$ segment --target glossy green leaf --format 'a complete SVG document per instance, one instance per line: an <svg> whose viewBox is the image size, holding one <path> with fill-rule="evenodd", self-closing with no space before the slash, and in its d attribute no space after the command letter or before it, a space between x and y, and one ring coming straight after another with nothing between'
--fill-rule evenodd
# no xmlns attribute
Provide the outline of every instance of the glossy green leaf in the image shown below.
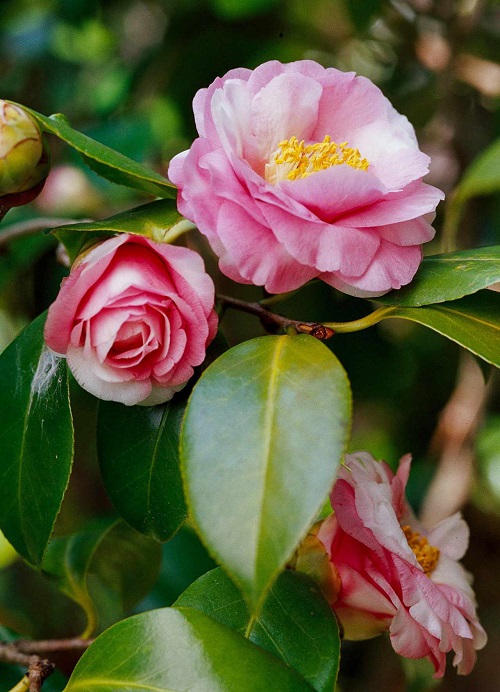
<svg viewBox="0 0 500 692"><path fill-rule="evenodd" d="M375 300L385 305L419 306L453 300L476 292L500 281L500 245L431 256L424 259L411 283L400 290L393 291Z"/></svg>
<svg viewBox="0 0 500 692"><path fill-rule="evenodd" d="M481 195L490 194L500 190L500 137L488 147L478 155L478 156L466 170L455 192L454 201L458 202L462 202L471 197Z"/></svg>
<svg viewBox="0 0 500 692"><path fill-rule="evenodd" d="M475 294L453 301L416 308L404 307L393 307L383 308L381 312L381 319L398 317L416 322L426 326L456 342L484 360L500 368L500 294L494 291L481 291Z"/></svg>
<svg viewBox="0 0 500 692"><path fill-rule="evenodd" d="M0 529L19 554L34 566L39 566L51 534L68 483L73 457L73 431L65 360L58 357L46 348L43 338L45 315L41 315L18 336L0 357L0 448L3 452L0 467Z"/></svg>
<svg viewBox="0 0 500 692"><path fill-rule="evenodd" d="M20 106L33 116L44 131L55 135L80 153L86 163L98 174L112 182L130 187L155 196L176 198L176 188L167 180L163 176L116 151L94 140L71 127L64 116L59 114L49 117L43 115L25 107Z"/></svg>
<svg viewBox="0 0 500 692"><path fill-rule="evenodd" d="M185 227L191 227L190 223L183 218L178 211L175 200L155 200L102 220L77 223L59 226L54 231L56 235L62 232L77 233L88 232L96 234L101 233L128 233L146 236L158 242L168 242L171 235L177 235Z"/></svg>
<svg viewBox="0 0 500 692"><path fill-rule="evenodd" d="M188 502L193 520L205 544L242 590L253 612L257 611L261 600L309 527L330 489L347 440L351 410L350 388L345 372L333 353L322 343L309 336L268 336L245 342L226 352L207 369L195 386L189 401L181 434L181 458Z"/></svg>
<svg viewBox="0 0 500 692"><path fill-rule="evenodd" d="M64 692L131 692L135 690L143 692L270 692L268 691L306 692L314 689L293 670L271 655L207 615L191 608L165 608L134 616L117 624L102 634L84 654L77 665Z"/></svg>
<svg viewBox="0 0 500 692"><path fill-rule="evenodd" d="M82 607L87 617L87 625L82 636L87 637L104 629L124 616L150 589L156 580L161 557L160 546L129 527L122 521L115 522L105 521L98 528L81 531L68 537L54 539L49 545L43 564L44 571L56 578L60 590Z"/></svg>
<svg viewBox="0 0 500 692"><path fill-rule="evenodd" d="M100 401L98 419L98 446L101 471L109 496L120 515L135 529L159 541L167 541L174 535L185 519L186 511L179 465L179 432L186 401L181 397L175 397L161 406L149 407L137 406L129 407L113 402Z"/></svg>
<svg viewBox="0 0 500 692"><path fill-rule="evenodd" d="M107 237L117 233L128 233L145 236L157 242L171 242L188 229L192 227L191 223L187 221L179 214L175 201L171 200L157 200L123 212L103 220L78 223L59 226L52 232L65 247L72 262L85 245L91 241Z"/></svg>
<svg viewBox="0 0 500 692"><path fill-rule="evenodd" d="M330 692L334 689L338 671L340 652L340 638L336 618L317 584L306 576L296 572L285 572L281 573L267 595L258 618L252 617L240 592L222 569L218 568L202 576L181 595L175 605L198 609L241 634L282 660L296 670L319 692Z"/></svg>

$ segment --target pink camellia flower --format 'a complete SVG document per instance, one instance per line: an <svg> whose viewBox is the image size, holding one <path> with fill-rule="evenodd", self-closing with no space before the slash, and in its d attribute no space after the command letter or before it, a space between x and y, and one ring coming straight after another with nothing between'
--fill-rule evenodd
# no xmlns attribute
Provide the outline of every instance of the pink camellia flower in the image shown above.
<svg viewBox="0 0 500 692"><path fill-rule="evenodd" d="M66 356L69 367L82 387L101 399L130 404L153 405L167 401L184 386L193 373L193 367L203 362L207 345L215 335L217 319L214 309L214 284L205 271L201 257L189 249L155 242L140 236L120 234L93 247L75 263L69 276L63 280L57 299L50 307L45 327L45 339L48 346L57 353Z"/></svg>
<svg viewBox="0 0 500 692"><path fill-rule="evenodd" d="M283 64L272 60L253 70L235 68L195 95L193 106L199 136L189 150L178 155L170 163L169 178L179 187L178 204L180 212L196 224L219 256L221 271L237 282L264 285L271 294L293 290L316 277L347 293L359 296L377 296L411 281L422 258L421 245L435 235L431 223L437 203L444 197L441 191L421 181L428 171L429 158L419 150L413 127L368 79L306 61Z"/></svg>
<svg viewBox="0 0 500 692"><path fill-rule="evenodd" d="M388 630L395 652L407 658L428 657L436 669L435 678L444 675L447 651L455 650L454 662L460 674L468 674L475 665L476 651L486 644L486 635L477 618L470 576L457 561L464 555L468 542L468 527L458 513L441 522L429 532L417 522L405 499L405 488L409 473L411 459L409 455L402 458L397 473L393 473L385 462L376 462L366 451L346 456L346 466L340 470L331 497L334 514L327 518L316 535L326 548L334 569L337 594L332 606L343 626L346 639L366 639Z"/></svg>

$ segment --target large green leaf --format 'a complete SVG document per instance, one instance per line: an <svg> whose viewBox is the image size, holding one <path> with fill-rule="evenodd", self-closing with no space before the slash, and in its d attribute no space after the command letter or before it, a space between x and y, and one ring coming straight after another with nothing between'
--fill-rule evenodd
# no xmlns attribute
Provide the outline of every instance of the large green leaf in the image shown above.
<svg viewBox="0 0 500 692"><path fill-rule="evenodd" d="M245 342L225 353L208 368L197 383L189 400L181 435L181 457L188 503L193 519L204 542L242 590L253 612L257 611L262 598L310 526L330 489L347 441L351 409L350 387L345 372L333 353L323 344L309 335L293 336L268 336Z"/></svg>
<svg viewBox="0 0 500 692"><path fill-rule="evenodd" d="M461 203L472 196L490 194L500 190L500 137L493 143L477 156L477 157L467 169L455 191L454 201Z"/></svg>
<svg viewBox="0 0 500 692"><path fill-rule="evenodd" d="M139 190L155 196L175 198L177 189L161 175L114 150L94 140L71 127L64 116L59 114L49 117L43 115L24 106L17 104L33 116L43 131L55 135L81 154L86 163L97 173L112 182Z"/></svg>
<svg viewBox="0 0 500 692"><path fill-rule="evenodd" d="M134 616L117 624L102 634L84 654L77 665L64 692L131 692L135 690L142 692L267 692L306 692L314 689L294 671L279 660L207 615L191 608L165 608Z"/></svg>
<svg viewBox="0 0 500 692"><path fill-rule="evenodd" d="M73 457L73 431L65 360L54 355L44 344L43 331L46 315L41 315L18 336L0 357L0 446L2 457L0 468L0 528L14 548L32 565L39 566L48 542L68 483Z"/></svg>
<svg viewBox="0 0 500 692"><path fill-rule="evenodd" d="M442 239L449 250L455 247L457 234L459 229L461 219L466 202L474 196L491 194L500 190L500 137L491 144L491 145L481 152L466 170L459 183L453 192L448 198L445 208L445 216L442 234Z"/></svg>
<svg viewBox="0 0 500 692"><path fill-rule="evenodd" d="M496 367L500 367L500 293L485 290L458 300L416 308L404 307L387 307L380 310L380 319L393 318L397 317L413 321L424 325L449 338ZM372 317L377 316L377 310Z"/></svg>
<svg viewBox="0 0 500 692"><path fill-rule="evenodd" d="M500 245L431 256L423 260L418 271L411 283L402 289L390 292L376 301L386 305L418 306L454 300L478 291L500 281Z"/></svg>
<svg viewBox="0 0 500 692"><path fill-rule="evenodd" d="M176 398L160 406L150 407L135 406L129 407L113 402L100 402L98 418L98 447L101 470L108 493L116 509L129 524L139 531L159 541L167 541L174 535L186 517L186 509L179 466L179 431L185 403L181 397Z"/></svg>
<svg viewBox="0 0 500 692"><path fill-rule="evenodd" d="M157 577L161 556L160 546L129 527L123 522L103 521L99 527L54 540L50 543L42 566L46 572L56 578L60 590L81 606L87 616L87 625L82 636L87 637L104 629L124 616L151 588Z"/></svg>
<svg viewBox="0 0 500 692"><path fill-rule="evenodd" d="M202 576L181 595L174 605L196 608L243 635L262 648L268 651L295 669L319 692L330 692L334 689L338 671L340 652L340 638L336 618L317 584L306 576L296 572L285 572L281 573L267 595L258 618L252 617L240 592L222 569L218 568Z"/></svg>

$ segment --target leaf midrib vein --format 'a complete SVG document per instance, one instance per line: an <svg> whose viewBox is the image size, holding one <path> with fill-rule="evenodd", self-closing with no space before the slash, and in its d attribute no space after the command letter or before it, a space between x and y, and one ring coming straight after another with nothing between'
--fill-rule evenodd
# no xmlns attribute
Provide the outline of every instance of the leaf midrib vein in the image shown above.
<svg viewBox="0 0 500 692"><path fill-rule="evenodd" d="M266 496L266 490L268 482L270 470L270 451L272 444L272 425L275 413L275 406L277 383L279 372L278 362L282 351L286 342L285 337L281 337L277 344L271 363L270 370L270 378L268 388L269 395L267 399L264 420L264 439L263 452L264 469L261 500L258 520L257 541L255 559L256 563L259 552L260 542L263 520L263 508Z"/></svg>

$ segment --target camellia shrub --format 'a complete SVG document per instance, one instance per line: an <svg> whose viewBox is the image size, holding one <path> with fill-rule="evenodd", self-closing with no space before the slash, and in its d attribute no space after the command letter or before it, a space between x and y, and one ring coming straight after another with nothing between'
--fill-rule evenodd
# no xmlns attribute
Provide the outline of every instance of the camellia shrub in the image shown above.
<svg viewBox="0 0 500 692"><path fill-rule="evenodd" d="M347 455L353 411L349 374L335 354L335 334L351 334L392 318L415 322L459 344L485 364L500 366L500 295L487 289L500 279L499 246L423 256L443 192L424 182L430 158L420 151L412 125L368 79L306 61L283 64L273 60L254 69L234 69L195 94L193 105L198 136L189 149L171 159L167 178L74 130L62 115L47 117L20 105L2 102L0 130L0 203L3 215L40 192L49 167L46 135L57 137L82 155L86 164L102 177L151 196L149 202L106 218L47 228L60 244L58 255L68 270L55 301L17 336L0 357L1 402L0 529L19 556L51 586L80 607L85 622L70 621L65 639L32 642L5 628L0 659L12 673L22 666L11 692L45 689L89 692L139 690L302 690L333 691L338 676L341 640L364 640L386 632L396 653L407 659L429 659L436 678L444 675L448 651L459 674L469 674L488 638L478 618L471 576L460 563L469 543L468 527L458 512L431 527L418 522L405 496L412 457L404 455L396 472L366 450ZM97 444L101 477L114 510L86 530L69 535L53 534L75 459L84 444ZM183 524L193 527L215 564L185 589L171 607L147 607L160 565L160 544L172 541ZM318 321L280 315L279 304L315 280L349 296L356 309L348 321ZM219 323L238 314L257 316L267 333L229 347ZM70 649L84 654L64 675L52 674L59 652ZM237 284L258 287L259 300L244 300ZM126 618L143 598L140 611ZM30 198L12 198L28 190Z"/></svg>

